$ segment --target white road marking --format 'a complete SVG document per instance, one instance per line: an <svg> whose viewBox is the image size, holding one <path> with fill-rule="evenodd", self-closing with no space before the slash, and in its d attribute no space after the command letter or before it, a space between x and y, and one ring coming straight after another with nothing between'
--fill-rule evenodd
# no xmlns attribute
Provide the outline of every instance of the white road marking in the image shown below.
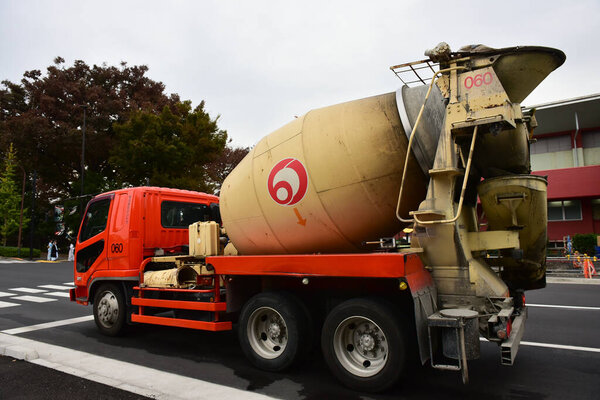
<svg viewBox="0 0 600 400"><path fill-rule="evenodd" d="M16 328L0 331L0 333L3 333L11 335L15 335L28 332L51 328L61 326L74 324L93 320L95 318L91 315L86 316L68 319L56 321L34 325L24 327Z"/></svg>
<svg viewBox="0 0 600 400"><path fill-rule="evenodd" d="M600 310L600 307L582 306L577 306L557 305L536 304L527 304L527 307L534 307L551 308L568 309L589 310Z"/></svg>
<svg viewBox="0 0 600 400"><path fill-rule="evenodd" d="M31 294L44 293L48 291L46 290L32 288L18 287L20 288L11 288L7 290L9 290L21 292L26 293L33 293Z"/></svg>
<svg viewBox="0 0 600 400"><path fill-rule="evenodd" d="M534 342L522 341L521 345L538 347L551 348L569 350L589 352L600 353L600 348L596 348L577 346L566 345L554 344Z"/></svg>
<svg viewBox="0 0 600 400"><path fill-rule="evenodd" d="M44 303L49 302L56 301L56 299L50 298L46 298L34 296L15 296L17 297L12 297L11 300L20 300L38 303Z"/></svg>
<svg viewBox="0 0 600 400"><path fill-rule="evenodd" d="M14 293L0 292L0 297L2 297L15 296L16 294Z"/></svg>
<svg viewBox="0 0 600 400"><path fill-rule="evenodd" d="M37 358L30 361L34 363L90 380L110 385L114 387L157 399L179 400L216 399L237 399L252 400L273 399L266 395L182 376L147 367L95 355L63 347L48 344L10 335L0 334L0 354L12 349L20 348L20 354L24 356L28 354L37 354ZM29 348L29 353L24 352Z"/></svg>
<svg viewBox="0 0 600 400"><path fill-rule="evenodd" d="M559 349L579 351L598 353L600 353L600 348L596 348L579 346L565 345L546 343L537 342L521 341L520 344L522 346L527 346L538 347ZM481 342L491 342L487 339L483 337L479 337Z"/></svg>
<svg viewBox="0 0 600 400"><path fill-rule="evenodd" d="M74 287L74 283L72 282L66 282L62 284L65 285L72 287L70 288Z"/></svg>
<svg viewBox="0 0 600 400"><path fill-rule="evenodd" d="M67 290L71 288L72 288L72 286L68 286L52 285L39 285L38 287L40 288L56 290Z"/></svg>
<svg viewBox="0 0 600 400"><path fill-rule="evenodd" d="M5 308L9 307L18 306L21 304L7 302L1 301L0 302L0 308Z"/></svg>
<svg viewBox="0 0 600 400"><path fill-rule="evenodd" d="M44 294L45 295L47 295L59 297L69 298L70 296L68 292L49 292Z"/></svg>

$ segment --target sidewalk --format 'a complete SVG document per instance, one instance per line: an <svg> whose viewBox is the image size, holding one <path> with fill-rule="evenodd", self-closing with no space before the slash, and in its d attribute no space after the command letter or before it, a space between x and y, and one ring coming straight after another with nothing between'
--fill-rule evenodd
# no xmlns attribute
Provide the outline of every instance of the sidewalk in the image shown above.
<svg viewBox="0 0 600 400"><path fill-rule="evenodd" d="M547 283L562 284L585 284L600 285L600 277L595 277L591 279L586 279L582 277L547 277L546 281Z"/></svg>
<svg viewBox="0 0 600 400"><path fill-rule="evenodd" d="M11 262L9 261L20 262L32 262L53 263L66 262L68 261L66 256L64 257L60 257L55 261L49 261L44 258L35 258L32 260L27 257L8 257L0 256L0 261Z"/></svg>

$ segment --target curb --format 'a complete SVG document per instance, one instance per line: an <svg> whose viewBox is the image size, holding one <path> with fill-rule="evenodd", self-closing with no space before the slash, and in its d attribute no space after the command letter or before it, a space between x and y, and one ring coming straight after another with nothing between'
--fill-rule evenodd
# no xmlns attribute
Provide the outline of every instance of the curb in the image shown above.
<svg viewBox="0 0 600 400"><path fill-rule="evenodd" d="M21 263L53 263L68 262L73 262L66 259L58 259L54 261L38 258L32 260L27 258L13 257L1 257L0 255L0 260L15 261Z"/></svg>
<svg viewBox="0 0 600 400"><path fill-rule="evenodd" d="M240 400L264 400L273 398L263 394L213 383L123 361L108 358L80 351L6 334L0 332L0 354L23 360L75 376L155 399L176 400L208 400L216 398L234 398Z"/></svg>
<svg viewBox="0 0 600 400"><path fill-rule="evenodd" d="M21 360L30 361L38 359L39 355L36 350L26 347L18 345L5 346L0 344L0 355L6 356Z"/></svg>
<svg viewBox="0 0 600 400"><path fill-rule="evenodd" d="M600 285L600 279L596 278L590 279L580 278L558 277L547 277L546 280L547 283L562 284L572 284L595 285Z"/></svg>

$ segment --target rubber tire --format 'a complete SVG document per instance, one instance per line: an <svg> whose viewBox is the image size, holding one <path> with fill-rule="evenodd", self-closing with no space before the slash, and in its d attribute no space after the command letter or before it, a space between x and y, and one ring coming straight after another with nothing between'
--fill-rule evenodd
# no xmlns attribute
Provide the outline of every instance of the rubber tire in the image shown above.
<svg viewBox="0 0 600 400"><path fill-rule="evenodd" d="M395 384L403 373L406 367L409 351L406 346L406 334L398 313L390 303L382 299L372 298L359 298L345 301L334 308L327 316L322 329L321 343L323 356L333 375L346 386L352 389L364 392L382 392ZM335 353L333 342L336 329L343 321L352 316L360 316L368 318L377 324L384 333L388 344L388 355L386 364L380 372L370 377L360 377L351 373L342 366Z"/></svg>
<svg viewBox="0 0 600 400"><path fill-rule="evenodd" d="M312 324L306 308L297 298L287 293L279 292L266 292L257 294L248 300L242 309L239 320L238 331L238 338L243 352L250 362L259 369L274 372L282 371L290 367L308 353L312 340ZM279 356L273 359L265 359L253 350L248 338L248 322L253 312L261 307L270 307L279 313L284 321L288 332L288 341L285 349Z"/></svg>
<svg viewBox="0 0 600 400"><path fill-rule="evenodd" d="M98 329L103 335L110 336L118 336L124 333L126 326L126 305L124 299L123 291L116 284L105 283L100 286L96 292L94 297L93 310L94 320ZM116 322L110 328L103 326L99 319L98 310L99 303L103 295L108 292L113 294L117 300L118 308L118 314Z"/></svg>

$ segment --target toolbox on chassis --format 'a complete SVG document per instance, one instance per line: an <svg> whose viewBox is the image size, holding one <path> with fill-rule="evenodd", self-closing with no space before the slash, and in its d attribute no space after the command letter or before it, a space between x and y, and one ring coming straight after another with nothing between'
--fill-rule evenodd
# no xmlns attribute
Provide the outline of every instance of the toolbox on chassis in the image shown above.
<svg viewBox="0 0 600 400"><path fill-rule="evenodd" d="M317 342L332 373L347 386L363 391L381 391L396 383L413 361L429 362L433 368L460 371L465 384L468 379L467 361L479 357L480 335L501 347L501 364L512 365L528 318L523 291L545 287L546 206L546 179L531 175L529 145L536 122L533 114L524 114L519 103L552 71L564 62L565 56L559 50L541 47L493 49L477 44L452 53L445 43L426 53L429 59L391 67L406 85L396 92L313 110L262 139L226 178L219 198L202 193L160 188L130 188L99 195L89 203L79 231L75 263L75 289L71 289L71 300L84 304L93 303L94 320L102 333L117 336L128 323L144 323L216 331L231 330L236 323L242 351L255 366L270 371L282 371L309 353ZM381 239L399 232L410 227L410 248L399 249L394 239ZM417 80L406 79L405 73L416 74Z"/></svg>

